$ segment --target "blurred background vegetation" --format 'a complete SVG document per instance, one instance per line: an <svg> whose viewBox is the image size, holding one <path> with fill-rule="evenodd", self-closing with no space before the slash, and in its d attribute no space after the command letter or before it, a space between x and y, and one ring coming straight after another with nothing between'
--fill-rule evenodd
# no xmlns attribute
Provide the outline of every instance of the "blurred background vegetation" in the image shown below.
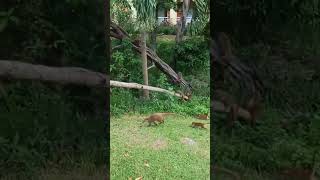
<svg viewBox="0 0 320 180"><path fill-rule="evenodd" d="M84 172L91 173L105 164L103 152L104 148L103 115L106 93L104 89L92 89L85 87L70 85L62 85L29 81L15 81L8 79L1 79L0 108L0 178L27 179L36 178L43 171L49 170L49 175L55 168L59 171L53 173L57 175L80 168L80 173ZM106 72L106 54L105 54L103 1L72 0L54 1L38 0L34 1L6 0L0 2L0 60L13 60L52 66L68 66L81 67L101 72Z"/></svg>
<svg viewBox="0 0 320 180"><path fill-rule="evenodd" d="M233 46L234 53L241 61L255 66L259 75L264 83L266 92L264 99L264 112L258 120L259 124L255 130L238 122L231 133L223 126L222 119L218 114L214 120L216 148L212 148L215 155L215 161L222 166L234 169L244 174L245 179L274 179L271 174L282 168L292 168L297 167L311 169L320 159L319 155L320 149L320 96L319 92L320 80L320 1L287 0L283 1L238 1L228 0L226 1L215 1L213 12L214 16L213 23L215 32L221 31L225 32L230 36ZM280 128L282 121L286 123L287 129ZM315 170L319 174L319 162ZM214 81L211 86L214 94ZM314 153L318 153L315 160Z"/></svg>

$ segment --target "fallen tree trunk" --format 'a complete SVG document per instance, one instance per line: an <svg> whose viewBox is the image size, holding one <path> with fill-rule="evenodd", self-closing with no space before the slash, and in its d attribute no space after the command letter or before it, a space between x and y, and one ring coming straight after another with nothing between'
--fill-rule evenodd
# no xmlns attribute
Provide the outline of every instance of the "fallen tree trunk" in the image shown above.
<svg viewBox="0 0 320 180"><path fill-rule="evenodd" d="M5 78L21 80L32 80L52 82L64 84L73 84L90 86L97 87L108 87L112 86L117 87L131 88L140 89L147 89L153 91L161 92L186 99L189 97L171 91L156 87L148 86L143 85L135 83L128 83L110 80L109 81L109 76L101 73L88 70L83 68L75 67L52 67L41 65L37 65L16 61L0 60L0 78Z"/></svg>
<svg viewBox="0 0 320 180"><path fill-rule="evenodd" d="M83 68L75 67L52 67L41 65L37 65L16 61L0 60L0 77L5 78L23 80L35 80L53 82L64 84L73 84L91 86L109 87L109 76L101 73L88 70Z"/></svg>
<svg viewBox="0 0 320 180"><path fill-rule="evenodd" d="M149 86L136 83L129 83L116 81L110 80L110 86L115 87L133 88L136 89L145 89L147 90L161 92L169 94L175 96L180 97L184 99L188 99L188 97L186 96L181 95L181 94L164 89L156 87Z"/></svg>
<svg viewBox="0 0 320 180"><path fill-rule="evenodd" d="M223 103L219 101L211 101L211 107L214 112L227 113L231 112L230 111L230 109L226 107L225 107ZM250 120L251 118L251 117L250 113L246 110L240 107L238 112L238 116L246 120Z"/></svg>

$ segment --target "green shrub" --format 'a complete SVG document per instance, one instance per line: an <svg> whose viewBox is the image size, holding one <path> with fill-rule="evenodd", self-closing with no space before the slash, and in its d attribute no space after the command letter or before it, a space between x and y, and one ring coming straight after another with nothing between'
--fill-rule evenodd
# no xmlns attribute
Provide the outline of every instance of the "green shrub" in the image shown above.
<svg viewBox="0 0 320 180"><path fill-rule="evenodd" d="M192 38L188 38L184 41L175 47L175 51L174 58L176 58L177 62L177 68L182 72L185 74L191 74L195 75L199 72L204 71L209 72L210 64L209 51L208 44L204 38L202 37L190 37Z"/></svg>
<svg viewBox="0 0 320 180"><path fill-rule="evenodd" d="M158 27L157 28L157 32L158 34L171 35L176 35L176 31L177 31L175 26L168 26L162 25Z"/></svg>
<svg viewBox="0 0 320 180"><path fill-rule="evenodd" d="M207 113L209 110L209 97L196 97L198 96L193 97L191 101L187 102L182 102L176 97L172 97L171 95L167 95L162 93L158 93L154 92L150 93L151 101L145 101L139 98L139 96L134 96L130 91L132 90L122 89L112 89L111 104L111 109L112 115L122 115L129 112L138 112L143 114L147 113L162 112L174 112L186 115L192 115L202 113Z"/></svg>

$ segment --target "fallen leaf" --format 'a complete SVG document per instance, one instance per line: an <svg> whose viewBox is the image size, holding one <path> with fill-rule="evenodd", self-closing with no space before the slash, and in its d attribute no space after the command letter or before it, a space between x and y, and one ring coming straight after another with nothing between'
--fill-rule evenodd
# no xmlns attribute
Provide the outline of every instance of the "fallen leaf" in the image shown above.
<svg viewBox="0 0 320 180"><path fill-rule="evenodd" d="M129 180L133 180L132 177L129 177Z"/></svg>

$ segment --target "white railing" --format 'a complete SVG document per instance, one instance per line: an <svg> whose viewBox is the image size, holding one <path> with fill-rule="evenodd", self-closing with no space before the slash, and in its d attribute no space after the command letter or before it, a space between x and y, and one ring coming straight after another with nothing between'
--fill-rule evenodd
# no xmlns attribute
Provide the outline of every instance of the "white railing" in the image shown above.
<svg viewBox="0 0 320 180"><path fill-rule="evenodd" d="M186 24L190 23L192 19L192 16L187 16L186 20ZM179 17L177 17L177 21L178 21L182 18Z"/></svg>
<svg viewBox="0 0 320 180"><path fill-rule="evenodd" d="M179 17L178 16L175 20L177 21L175 22L173 22L174 20L174 18L164 17L158 17L158 22L157 20L158 24L160 24L166 21L170 23L176 24L176 22L178 22L181 18ZM186 24L190 23L192 19L191 15L190 17L189 15L186 19Z"/></svg>

